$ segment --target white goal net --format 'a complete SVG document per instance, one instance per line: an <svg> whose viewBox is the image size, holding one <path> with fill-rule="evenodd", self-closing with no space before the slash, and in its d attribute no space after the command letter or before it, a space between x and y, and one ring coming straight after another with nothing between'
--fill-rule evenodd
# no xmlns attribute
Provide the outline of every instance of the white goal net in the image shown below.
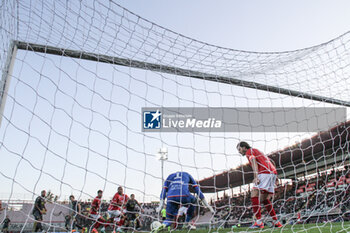
<svg viewBox="0 0 350 233"><path fill-rule="evenodd" d="M209 203L216 211L214 215L201 207L193 221L197 228L236 228L248 226L253 220L250 196L252 185L252 171L246 158L238 153L236 146L239 141L246 141L274 159L280 180L273 203L277 215L285 227L296 233L308 227L319 228L327 223L339 230L348 229L350 203L349 196L350 175L348 171L350 127L346 111L350 104L350 34L346 33L326 43L308 48L286 52L250 52L224 48L198 41L164 28L129 11L114 1L75 1L3 0L0 5L0 65L1 69L0 154L0 197L2 201L1 222L7 217L11 220L10 229L21 231L32 229L35 217L32 213L33 203L43 189L52 194L46 198L47 213L43 215L44 229L63 231L68 222L65 216L69 215L69 196L73 195L81 204L86 227L90 229L89 210L98 190L103 190L102 215L106 212L109 203L120 185L128 196L134 194L144 210L136 215L139 220L133 229L148 231L151 223L161 218L155 213L164 178L175 171L187 171L199 183ZM146 109L161 109L170 109L174 114L183 112L195 114L199 111L215 112L216 120L221 117L237 127L214 130L209 128L215 124L214 117L208 124L208 130L181 130L181 125L170 120L162 123L163 127L174 128L169 131L147 129ZM256 126L251 114L267 111L274 111L281 118L289 118L293 109L300 109L288 127L283 127L276 118ZM230 121L232 117L224 111L241 108L248 112L247 118ZM317 109L331 110L320 120L317 115L308 116ZM262 211L266 222L270 221L269 215ZM193 128L198 123L190 122L188 126Z"/></svg>

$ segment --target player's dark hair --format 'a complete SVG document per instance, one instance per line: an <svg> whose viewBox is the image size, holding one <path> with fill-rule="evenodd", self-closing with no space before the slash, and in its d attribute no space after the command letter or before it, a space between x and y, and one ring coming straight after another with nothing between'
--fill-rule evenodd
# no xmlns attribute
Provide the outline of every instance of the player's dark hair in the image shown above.
<svg viewBox="0 0 350 233"><path fill-rule="evenodd" d="M96 193L100 194L98 193L103 193L103 191L102 190L98 190L99 191Z"/></svg>
<svg viewBox="0 0 350 233"><path fill-rule="evenodd" d="M251 147L247 142L243 141L242 141L238 143L237 146L238 147L245 147L246 149L250 149Z"/></svg>
<svg viewBox="0 0 350 233"><path fill-rule="evenodd" d="M69 197L70 199L73 198L74 200L74 195L70 195Z"/></svg>

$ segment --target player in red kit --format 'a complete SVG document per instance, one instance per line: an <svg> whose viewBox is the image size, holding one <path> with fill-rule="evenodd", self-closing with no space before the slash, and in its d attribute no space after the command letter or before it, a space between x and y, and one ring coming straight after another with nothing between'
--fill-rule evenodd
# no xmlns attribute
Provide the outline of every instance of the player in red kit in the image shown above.
<svg viewBox="0 0 350 233"><path fill-rule="evenodd" d="M107 212L109 214L109 218L113 220L111 221L118 225L118 231L121 231L121 226L123 225L124 219L124 215L126 204L128 200L129 199L127 195L123 193L123 189L122 187L118 187L118 191L114 196L111 201Z"/></svg>
<svg viewBox="0 0 350 233"><path fill-rule="evenodd" d="M274 194L275 185L277 177L277 172L275 166L267 156L257 149L249 147L251 146L246 142L241 141L237 146L237 149L241 155L246 156L253 170L254 175L254 179L253 181L254 185L251 194L252 207L256 221L251 228L264 228L264 224L261 220L261 210L260 203L264 204L265 208L272 218L274 223L274 226L279 228L283 225L278 221L277 216L270 200Z"/></svg>
<svg viewBox="0 0 350 233"><path fill-rule="evenodd" d="M94 199L91 205L90 213L89 214L91 218L95 221L92 227L93 228L91 232L96 233L98 233L97 229L102 225L104 225L105 221L100 214L100 210L101 200L103 192L102 190L98 190L97 194L98 194Z"/></svg>

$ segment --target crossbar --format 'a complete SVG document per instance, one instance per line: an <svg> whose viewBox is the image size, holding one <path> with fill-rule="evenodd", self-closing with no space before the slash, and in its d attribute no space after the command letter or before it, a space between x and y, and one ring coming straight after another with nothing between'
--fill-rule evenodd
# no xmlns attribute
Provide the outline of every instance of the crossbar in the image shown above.
<svg viewBox="0 0 350 233"><path fill-rule="evenodd" d="M176 67L144 62L135 60L116 57L68 49L54 47L52 46L29 43L18 41L14 41L18 49L36 52L56 55L88 60L116 65L124 66L171 74L177 75L210 81L218 82L233 85L265 91L301 98L329 103L331 104L350 107L350 102L308 93L272 86L255 82L247 81L230 77L220 76Z"/></svg>

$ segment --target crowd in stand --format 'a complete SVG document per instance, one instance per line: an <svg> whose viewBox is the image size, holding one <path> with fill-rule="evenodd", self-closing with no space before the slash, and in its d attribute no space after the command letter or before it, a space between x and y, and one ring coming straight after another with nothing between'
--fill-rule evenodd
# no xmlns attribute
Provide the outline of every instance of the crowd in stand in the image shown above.
<svg viewBox="0 0 350 233"><path fill-rule="evenodd" d="M350 179L349 166L341 169L334 169L330 171L316 174L310 178L302 178L283 185L276 188L276 193L274 199L274 207L278 215L283 218L284 222L296 223L297 222L306 222L345 221L350 220ZM213 223L221 223L228 225L233 225L239 223L250 222L252 214L250 195L250 191L231 197L225 196L215 202L216 212Z"/></svg>

